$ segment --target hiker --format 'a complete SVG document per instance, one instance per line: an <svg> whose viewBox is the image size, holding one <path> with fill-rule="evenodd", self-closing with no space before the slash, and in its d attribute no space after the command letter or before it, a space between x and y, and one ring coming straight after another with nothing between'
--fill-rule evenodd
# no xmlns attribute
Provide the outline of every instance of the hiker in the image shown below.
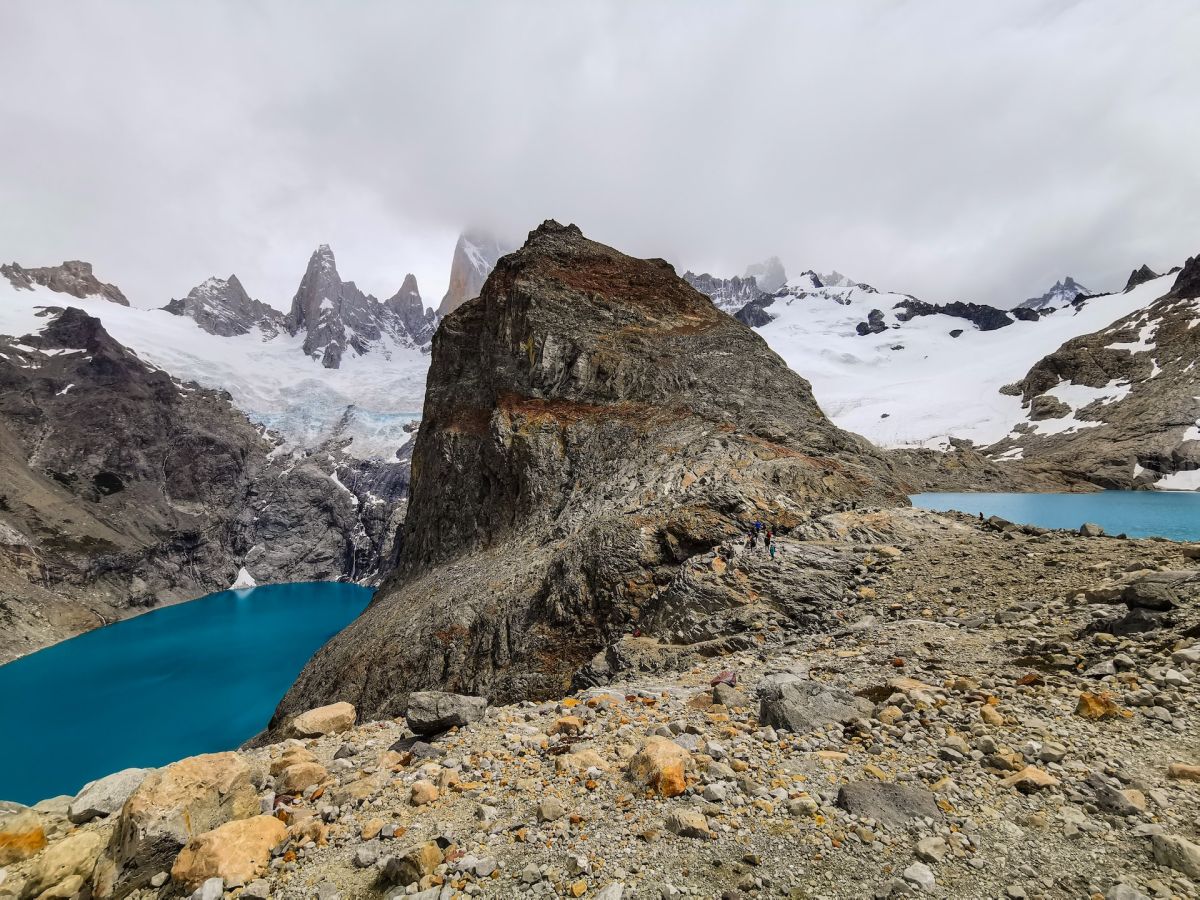
<svg viewBox="0 0 1200 900"><path fill-rule="evenodd" d="M776 556L776 546L773 540L769 540L768 545L768 549L771 559L774 560Z"/></svg>

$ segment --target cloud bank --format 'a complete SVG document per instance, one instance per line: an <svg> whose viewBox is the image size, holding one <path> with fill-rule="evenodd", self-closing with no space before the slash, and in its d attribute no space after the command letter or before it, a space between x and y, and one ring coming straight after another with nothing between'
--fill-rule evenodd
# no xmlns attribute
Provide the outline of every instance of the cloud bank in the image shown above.
<svg viewBox="0 0 1200 900"><path fill-rule="evenodd" d="M322 2L50 3L13 0L0 9L0 257L34 265L84 257L141 305L160 305L210 275L236 272L256 297L285 306L315 245L332 243L344 276L385 297L413 270L431 306L444 291L455 235L475 223L518 237L547 217L576 222L590 235L638 255L666 257L682 267L737 275L752 261L777 253L792 271L838 269L861 279L935 300L962 297L1011 306L1069 272L1094 289L1117 288L1140 262L1162 268L1200 251L1200 115L1200 7L1192 1L1022 0L991 4L865 0L820 4L672 2L607 4Z"/></svg>

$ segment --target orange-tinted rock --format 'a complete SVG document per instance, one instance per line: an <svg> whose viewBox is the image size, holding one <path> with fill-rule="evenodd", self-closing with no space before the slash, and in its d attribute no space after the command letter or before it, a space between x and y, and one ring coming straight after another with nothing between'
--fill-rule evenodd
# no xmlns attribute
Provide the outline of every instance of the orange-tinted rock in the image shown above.
<svg viewBox="0 0 1200 900"><path fill-rule="evenodd" d="M253 817L229 822L192 839L182 850L171 868L172 881L190 892L209 878L218 877L223 878L226 889L246 884L266 871L270 861L271 851L287 837L287 827L274 816L260 815Z"/></svg>
<svg viewBox="0 0 1200 900"><path fill-rule="evenodd" d="M630 761L628 768L629 777L636 783L648 787L661 797L673 797L683 793L687 786L686 772L692 765L690 754L676 743L664 737L654 736L647 739Z"/></svg>

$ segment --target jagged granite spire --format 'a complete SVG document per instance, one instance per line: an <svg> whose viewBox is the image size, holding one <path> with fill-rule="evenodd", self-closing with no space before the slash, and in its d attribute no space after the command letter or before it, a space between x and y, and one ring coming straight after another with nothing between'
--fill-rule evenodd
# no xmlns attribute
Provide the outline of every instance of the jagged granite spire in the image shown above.
<svg viewBox="0 0 1200 900"><path fill-rule="evenodd" d="M449 285L437 311L438 317L444 317L467 301L476 297L499 258L511 249L487 232L479 229L464 231L457 241L452 261Z"/></svg>

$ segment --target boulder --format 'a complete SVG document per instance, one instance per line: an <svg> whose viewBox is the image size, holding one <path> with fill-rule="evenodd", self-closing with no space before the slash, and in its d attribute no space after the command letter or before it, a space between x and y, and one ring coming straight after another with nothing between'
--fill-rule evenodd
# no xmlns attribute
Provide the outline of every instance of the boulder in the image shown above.
<svg viewBox="0 0 1200 900"><path fill-rule="evenodd" d="M226 888L245 885L266 871L270 861L271 851L285 839L287 830L283 822L273 816L259 815L253 817L231 821L192 839L179 854L171 869L172 881L188 890L193 890L211 878L221 878Z"/></svg>
<svg viewBox="0 0 1200 900"><path fill-rule="evenodd" d="M668 738L657 736L648 737L630 761L627 769L630 779L639 785L647 787L662 797L672 797L683 793L687 786L686 771L692 767L692 760L688 751Z"/></svg>
<svg viewBox="0 0 1200 900"><path fill-rule="evenodd" d="M20 861L36 854L46 846L47 841L43 825L37 813L27 807L14 803L0 802L0 865L6 865Z"/></svg>
<svg viewBox="0 0 1200 900"><path fill-rule="evenodd" d="M421 691L410 695L405 717L408 726L415 734L424 735L435 734L453 727L462 727L483 717L488 704L485 698L435 691Z"/></svg>
<svg viewBox="0 0 1200 900"><path fill-rule="evenodd" d="M149 773L149 770L140 768L128 768L89 783L72 800L68 810L68 817L71 822L77 824L85 823L95 818L109 816L119 811L129 797L141 784Z"/></svg>
<svg viewBox="0 0 1200 900"><path fill-rule="evenodd" d="M872 708L869 702L846 691L823 683L798 677L785 680L766 681L757 688L760 700L759 719L761 725L788 730L798 734L804 734L829 724L840 724L871 714Z"/></svg>
<svg viewBox="0 0 1200 900"><path fill-rule="evenodd" d="M682 837L697 838L701 839L714 837L706 816L700 809L692 807L674 811L667 815L665 822L667 829L673 833Z"/></svg>
<svg viewBox="0 0 1200 900"><path fill-rule="evenodd" d="M1103 527L1094 523L1085 523L1078 528L1078 535L1086 537L1099 537L1105 534Z"/></svg>
<svg viewBox="0 0 1200 900"><path fill-rule="evenodd" d="M81 884L89 879L104 848L105 834L100 831L92 830L77 832L49 846L34 862L22 892L22 897L34 897L61 886L65 888ZM70 893L59 892L48 896L71 896Z"/></svg>
<svg viewBox="0 0 1200 900"><path fill-rule="evenodd" d="M346 732L354 726L356 721L356 711L354 705L343 701L311 709L296 716L291 722L290 731L296 738L312 738Z"/></svg>
<svg viewBox="0 0 1200 900"><path fill-rule="evenodd" d="M406 886L420 881L423 876L432 874L436 868L443 860L443 853L436 842L429 841L406 850L399 855L386 858L381 865L382 880L393 885Z"/></svg>
<svg viewBox="0 0 1200 900"><path fill-rule="evenodd" d="M282 794L297 795L302 794L307 788L316 786L328 779L329 773L323 766L316 762L308 761L300 761L287 766L276 778L276 791Z"/></svg>
<svg viewBox="0 0 1200 900"><path fill-rule="evenodd" d="M842 786L839 792L837 802L838 806L857 816L869 818L891 827L902 827L914 819L929 818L939 822L943 817L932 793L923 787L870 780L852 782Z"/></svg>
<svg viewBox="0 0 1200 900"><path fill-rule="evenodd" d="M232 820L248 818L260 812L259 800L250 779L250 768L242 758L232 751L188 758L151 772L129 798L120 812L113 844L115 871L113 891L120 898L135 888L144 886L155 873L168 869L181 849L193 838Z"/></svg>
<svg viewBox="0 0 1200 900"><path fill-rule="evenodd" d="M1156 833L1152 838L1152 849L1154 858L1157 863L1182 873L1193 879L1200 879L1200 846L1182 837Z"/></svg>

